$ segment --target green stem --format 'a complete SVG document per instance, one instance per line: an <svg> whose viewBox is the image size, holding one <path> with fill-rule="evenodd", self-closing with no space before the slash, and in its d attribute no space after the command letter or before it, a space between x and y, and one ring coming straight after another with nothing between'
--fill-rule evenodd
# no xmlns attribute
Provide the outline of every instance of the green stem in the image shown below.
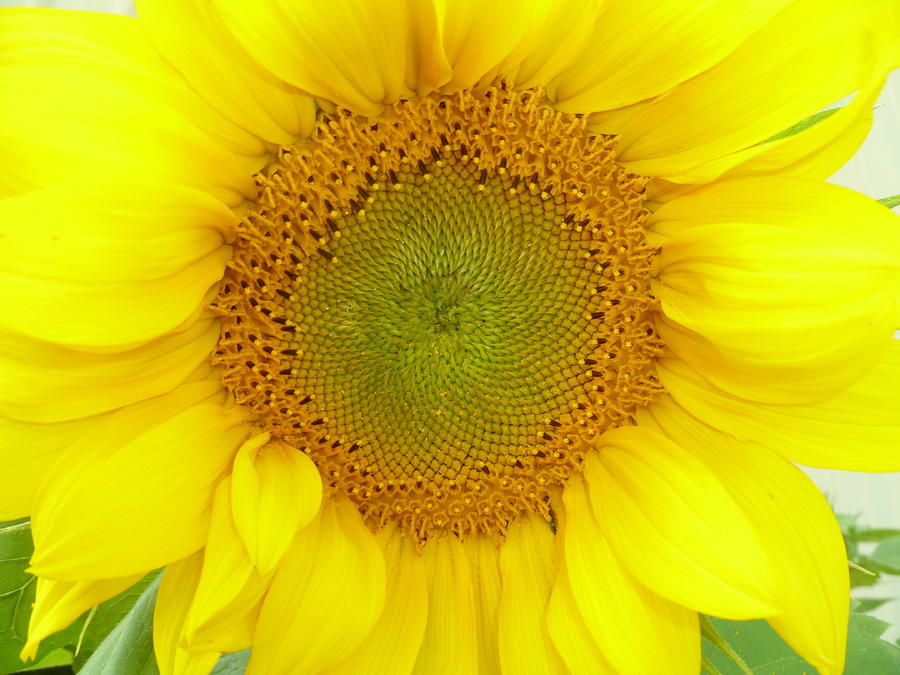
<svg viewBox="0 0 900 675"><path fill-rule="evenodd" d="M707 639L721 651L746 675L753 675L753 673L744 661L731 646L719 633L712 624L708 617L701 615L700 620L701 635Z"/></svg>

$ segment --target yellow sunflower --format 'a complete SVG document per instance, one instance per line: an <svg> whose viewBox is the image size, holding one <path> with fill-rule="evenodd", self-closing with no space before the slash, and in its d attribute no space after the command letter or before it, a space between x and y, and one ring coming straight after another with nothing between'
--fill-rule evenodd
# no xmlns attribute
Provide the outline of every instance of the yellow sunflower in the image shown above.
<svg viewBox="0 0 900 675"><path fill-rule="evenodd" d="M839 530L822 496L794 464L875 471L900 470L900 343L894 340L900 294L900 224L889 210L852 191L822 183L862 142L884 77L900 62L896 0L330 0L142 0L138 17L17 9L0 10L0 297L0 455L4 467L0 519L32 516L37 596L23 658L33 657L40 641L152 570L165 566L154 617L155 652L162 674L209 672L220 653L252 648L249 673L698 673L700 661L699 613L734 619L765 617L796 651L825 674L842 671L848 610L847 564ZM780 133L851 93L852 103L796 133Z"/></svg>

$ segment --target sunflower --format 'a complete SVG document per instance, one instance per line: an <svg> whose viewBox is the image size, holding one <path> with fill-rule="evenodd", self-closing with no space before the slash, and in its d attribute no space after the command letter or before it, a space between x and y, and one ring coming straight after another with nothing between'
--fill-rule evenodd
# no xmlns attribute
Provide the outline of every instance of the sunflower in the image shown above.
<svg viewBox="0 0 900 675"><path fill-rule="evenodd" d="M139 1L137 18L64 11L5 9L0 14L0 154L0 295L2 518L32 517L37 595L23 658L33 657L40 641L153 570L165 566L154 615L154 649L162 674L209 672L220 653L252 648L249 673L698 673L700 663L699 613L734 619L764 618L821 673L842 672L848 613L848 569L840 532L824 498L794 464L883 472L900 468L899 377L900 222L888 209L856 193L822 182L854 152L869 128L872 105L888 72L900 63L896 2L836 0L501 0ZM815 114L850 93L853 101L829 116Z"/></svg>

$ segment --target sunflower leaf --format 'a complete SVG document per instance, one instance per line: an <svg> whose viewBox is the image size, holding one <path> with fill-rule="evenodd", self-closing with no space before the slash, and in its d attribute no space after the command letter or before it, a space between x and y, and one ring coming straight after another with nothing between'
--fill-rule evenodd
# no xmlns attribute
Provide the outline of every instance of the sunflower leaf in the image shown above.
<svg viewBox="0 0 900 675"><path fill-rule="evenodd" d="M80 675L158 675L159 671L156 665L153 649L152 636L152 616L160 578L158 574L145 589L129 612L107 636L79 671Z"/></svg>
<svg viewBox="0 0 900 675"><path fill-rule="evenodd" d="M871 554L870 559L876 563L881 571L896 575L900 575L900 536L895 535L882 540Z"/></svg>
<svg viewBox="0 0 900 675"><path fill-rule="evenodd" d="M882 204L890 208L894 208L900 206L900 194L877 200ZM893 531L896 532L896 530Z"/></svg>
<svg viewBox="0 0 900 675"><path fill-rule="evenodd" d="M250 650L247 649L240 652L230 654L226 654L221 657L212 671L210 675L243 675L249 660Z"/></svg>

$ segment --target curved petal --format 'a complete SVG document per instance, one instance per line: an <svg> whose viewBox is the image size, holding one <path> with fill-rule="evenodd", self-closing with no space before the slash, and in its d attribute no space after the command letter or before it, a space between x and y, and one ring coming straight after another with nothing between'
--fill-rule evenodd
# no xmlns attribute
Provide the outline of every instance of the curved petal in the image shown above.
<svg viewBox="0 0 900 675"><path fill-rule="evenodd" d="M782 9L790 0L715 0L704 2L685 2L681 0L630 0L604 3L588 46L575 65L550 84L549 93L557 108L566 112L581 113L613 109L661 94L718 63Z"/></svg>
<svg viewBox="0 0 900 675"><path fill-rule="evenodd" d="M188 185L213 194L233 207L256 192L248 167L228 148L257 155L265 150L261 143L211 110L162 59L145 39L135 19L116 15L17 8L4 10L0 18L0 89L16 96L5 96L0 104L0 127L4 131L0 154L0 195L5 196L42 187L79 182L92 178L125 177L165 180Z"/></svg>
<svg viewBox="0 0 900 675"><path fill-rule="evenodd" d="M11 419L0 415L0 463L3 467L4 480L0 489L0 521L11 520L29 515L32 511L34 499L42 482L48 474L48 470L71 444L85 435L106 416L101 415L54 424L29 423Z"/></svg>
<svg viewBox="0 0 900 675"><path fill-rule="evenodd" d="M310 458L301 451L276 441L271 442L268 432L251 438L241 446L234 463L231 507L235 526L252 561L259 569L260 574L265 575L272 571L290 546L297 531L309 524L318 512L322 501L322 481L318 470Z"/></svg>
<svg viewBox="0 0 900 675"><path fill-rule="evenodd" d="M386 581L384 555L353 504L342 498L328 498L318 519L298 533L294 545L285 556L275 575L262 607L254 639L248 674L323 672L333 668L352 654L373 628L384 606Z"/></svg>
<svg viewBox="0 0 900 675"><path fill-rule="evenodd" d="M160 566L190 554L204 545L209 524L209 511L215 482L229 464L234 451L247 432L243 411L226 412L218 403L192 403L210 397L209 382L178 387L172 394L129 407L111 415L68 449L47 477L36 500L32 522L35 542L31 571L38 576L71 581L125 576Z"/></svg>
<svg viewBox="0 0 900 675"><path fill-rule="evenodd" d="M65 628L85 612L124 591L142 578L142 574L122 578L72 582L38 579L37 583L35 599L29 621L27 641L21 652L20 657L23 661L34 659L41 641L52 634Z"/></svg>
<svg viewBox="0 0 900 675"><path fill-rule="evenodd" d="M168 565L163 575L155 603L152 632L155 658L161 675L205 675L211 671L220 656L215 652L197 653L188 651L180 647L183 623L194 594L200 573L204 554L200 551L191 556Z"/></svg>
<svg viewBox="0 0 900 675"><path fill-rule="evenodd" d="M127 345L151 340L180 326L200 309L213 286L220 280L232 250L225 242L232 238L233 213L214 198L197 190L176 185L146 181L139 183L114 181L87 187L63 187L33 192L4 200L0 224L0 291L6 298L6 310L0 316L0 327L36 338L73 346Z"/></svg>
<svg viewBox="0 0 900 675"><path fill-rule="evenodd" d="M231 512L232 498L232 478L227 477L218 484L213 500L210 525L204 553L202 571L183 625L182 634L184 646L194 651L230 652L245 649L251 645L255 623L245 620L258 606L269 585L270 576L262 577L251 560L235 527Z"/></svg>
<svg viewBox="0 0 900 675"><path fill-rule="evenodd" d="M165 57L206 100L232 122L269 142L281 145L290 144L312 133L317 109L313 100L271 74L251 58L238 43L208 2L181 2L174 0L137 0L136 5L141 25L155 46Z"/></svg>
<svg viewBox="0 0 900 675"><path fill-rule="evenodd" d="M415 663L425 631L429 604L426 573L423 561L411 539L394 525L390 524L376 534L377 543L384 550L387 583L385 605L376 624L352 657L334 671L334 675L380 675L391 672L410 673Z"/></svg>
<svg viewBox="0 0 900 675"><path fill-rule="evenodd" d="M467 537L463 543L469 563L471 580L475 606L476 633L478 640L479 673L501 673L498 640L498 616L502 584L499 566L499 537L489 536L481 534L474 534Z"/></svg>
<svg viewBox="0 0 900 675"><path fill-rule="evenodd" d="M248 4L239 0L211 0L212 6L247 52L274 75L317 98L325 99L364 115L379 115L385 103L393 103L417 90L435 88L447 74L442 55L438 50L436 18L429 0L391 0L375 3L352 0L337 0L325 4L311 0L273 0L269 2ZM416 81L408 82L413 73Z"/></svg>
<svg viewBox="0 0 900 675"><path fill-rule="evenodd" d="M556 537L549 524L536 514L519 515L510 525L500 553L500 566L502 586L498 616L499 630L499 647L502 672L516 673L537 672L549 675L555 673L565 674L566 670L545 626L545 618L554 580L558 572L559 560Z"/></svg>
<svg viewBox="0 0 900 675"><path fill-rule="evenodd" d="M448 675L470 675L478 670L478 636L475 630L477 624L474 585L469 562L463 546L455 536L447 535L428 542L422 553L428 578L429 612L425 633L415 666L412 672L416 675L429 675L439 672Z"/></svg>
<svg viewBox="0 0 900 675"><path fill-rule="evenodd" d="M868 371L883 353L894 327L896 299L900 285L900 221L889 209L845 188L797 178L759 177L718 183L662 205L649 221L653 229L664 230L671 224L691 224L665 239L657 263L659 281L654 287L665 317L658 327L660 335L672 351L721 388L741 397L772 403L806 403L831 396Z"/></svg>
<svg viewBox="0 0 900 675"><path fill-rule="evenodd" d="M778 594L779 614L768 619L771 624L798 653L824 673L843 673L849 606L849 580L846 554L840 529L826 500L811 480L789 462L764 448L737 441L699 422L669 398L663 398L639 414L639 424L644 425L654 421L665 434L680 441L689 451L713 471L749 519L772 562L779 588Z"/></svg>
<svg viewBox="0 0 900 675"><path fill-rule="evenodd" d="M900 393L896 384L900 381L900 342L892 339L883 358L870 372L833 397L810 405L766 405L734 397L720 390L685 363L675 359L663 359L658 364L658 375L665 388L685 409L711 426L741 439L757 442L793 461L810 466L834 469L875 472L900 471Z"/></svg>
<svg viewBox="0 0 900 675"><path fill-rule="evenodd" d="M870 75L873 43L891 51L898 26L892 0L871 0L863 3L841 0L800 0L793 2L714 67L697 75L631 118L619 138L620 157L629 169L643 175L677 176L697 166L760 143L858 89ZM833 49L838 40L842 49ZM872 36L885 35L884 40Z"/></svg>
<svg viewBox="0 0 900 675"><path fill-rule="evenodd" d="M614 553L612 546L593 516L584 480L574 476L563 491L564 515L561 522L566 570L575 604L580 612L587 630L609 664L618 672L648 675L665 672L675 675L696 675L700 665L700 640L699 625L696 613L660 597L637 582Z"/></svg>
<svg viewBox="0 0 900 675"><path fill-rule="evenodd" d="M667 438L640 427L631 426L612 430L600 438L601 452L591 454L584 460L584 472L597 521L619 557L636 578L654 592L703 613L739 620L774 615L777 611L776 585L771 564L746 517L711 471L689 453ZM571 564L573 587L578 592Z"/></svg>
<svg viewBox="0 0 900 675"><path fill-rule="evenodd" d="M0 414L16 419L42 423L52 423L87 417L141 401L170 391L183 381L195 368L209 358L219 336L219 322L212 319L202 319L183 331L166 335L139 347L122 352L102 353L77 350L0 332Z"/></svg>

